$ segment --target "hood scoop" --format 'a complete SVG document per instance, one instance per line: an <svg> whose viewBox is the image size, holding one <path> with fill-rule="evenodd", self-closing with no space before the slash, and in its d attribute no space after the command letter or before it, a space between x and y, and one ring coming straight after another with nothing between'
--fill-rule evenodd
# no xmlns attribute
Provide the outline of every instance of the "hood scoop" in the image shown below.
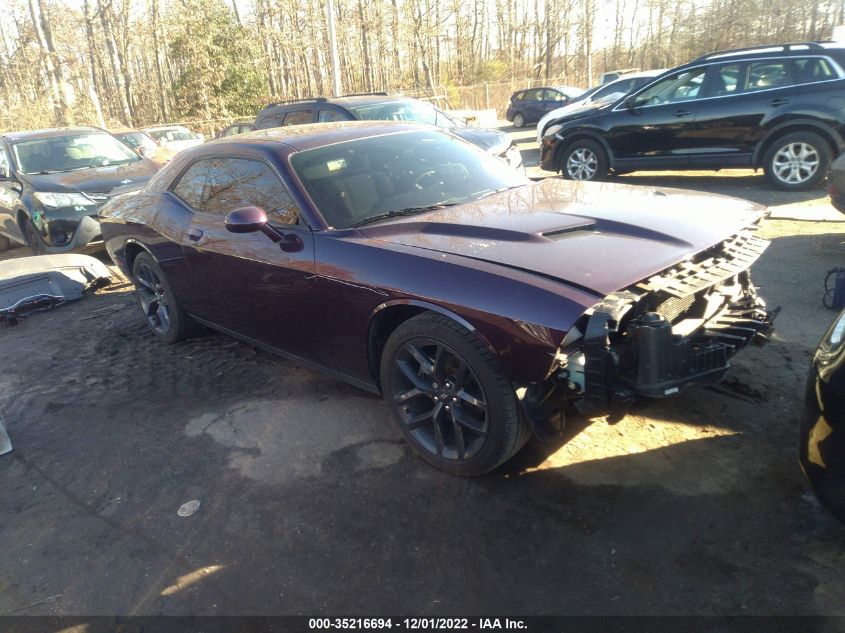
<svg viewBox="0 0 845 633"><path fill-rule="evenodd" d="M541 233L542 237L555 241L573 237L582 236L594 232L597 228L594 222L590 222L580 226L572 226L546 231Z"/></svg>

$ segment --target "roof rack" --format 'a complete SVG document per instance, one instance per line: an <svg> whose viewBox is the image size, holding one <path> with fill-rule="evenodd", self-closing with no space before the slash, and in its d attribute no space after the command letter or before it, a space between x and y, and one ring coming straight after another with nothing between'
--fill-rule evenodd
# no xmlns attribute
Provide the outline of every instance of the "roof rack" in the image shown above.
<svg viewBox="0 0 845 633"><path fill-rule="evenodd" d="M384 91L377 91L375 92L367 92L355 93L340 95L340 98L362 96L388 96L389 93Z"/></svg>
<svg viewBox="0 0 845 633"><path fill-rule="evenodd" d="M264 107L269 107L287 104L289 103L306 102L325 102L328 100L324 97L308 97L306 98L302 98L283 100L272 102L268 104Z"/></svg>
<svg viewBox="0 0 845 633"><path fill-rule="evenodd" d="M725 56L758 50L775 49L781 48L785 52L801 47L814 50L825 48L818 42L794 42L796 43L761 45L713 52L701 56L692 62L698 62L717 57Z"/></svg>

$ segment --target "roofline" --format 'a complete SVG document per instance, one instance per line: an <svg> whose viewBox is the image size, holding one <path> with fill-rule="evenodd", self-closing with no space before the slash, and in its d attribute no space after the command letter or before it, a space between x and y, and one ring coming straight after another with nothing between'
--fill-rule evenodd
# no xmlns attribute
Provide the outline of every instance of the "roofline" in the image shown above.
<svg viewBox="0 0 845 633"><path fill-rule="evenodd" d="M822 43L832 43L830 42L821 42L810 41L806 42L797 42L781 44L772 44L760 45L717 51L705 54L687 63L695 63L717 57L737 55L745 53L769 51L773 54L778 54L787 53L792 51L807 50L815 51L820 50L826 50Z"/></svg>

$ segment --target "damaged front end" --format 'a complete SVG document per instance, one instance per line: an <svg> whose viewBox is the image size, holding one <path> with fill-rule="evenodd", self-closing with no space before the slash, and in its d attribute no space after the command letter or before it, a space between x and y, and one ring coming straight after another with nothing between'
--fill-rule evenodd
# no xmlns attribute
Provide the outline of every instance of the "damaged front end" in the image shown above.
<svg viewBox="0 0 845 633"><path fill-rule="evenodd" d="M588 311L566 337L556 357L556 364L545 383L535 386L533 394L529 393L527 412L542 439L563 428L563 405L572 402L581 413L623 413L637 396L656 398L672 395L689 386L718 383L730 368L730 357L752 341L766 342L780 307L768 311L751 280L749 269L770 243L753 235L757 227L751 227L688 261L679 264L632 287L610 294Z"/></svg>

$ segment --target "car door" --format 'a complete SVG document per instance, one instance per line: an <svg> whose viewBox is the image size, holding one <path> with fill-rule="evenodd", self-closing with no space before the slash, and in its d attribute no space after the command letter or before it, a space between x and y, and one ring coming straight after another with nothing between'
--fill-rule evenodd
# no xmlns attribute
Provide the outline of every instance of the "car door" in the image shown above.
<svg viewBox="0 0 845 633"><path fill-rule="evenodd" d="M679 71L647 86L616 106L609 120L607 138L614 153L616 166L623 168L682 168L687 165L689 152L696 146L697 139L692 128L698 109L698 102L707 67L703 66Z"/></svg>
<svg viewBox="0 0 845 633"><path fill-rule="evenodd" d="M520 108L527 123L535 122L539 120L545 112L543 108L543 101L544 89L534 89L526 90L520 104Z"/></svg>
<svg viewBox="0 0 845 633"><path fill-rule="evenodd" d="M20 195L21 191L20 183L15 180L8 151L4 144L0 142L0 234L23 241L23 237L16 220L16 214L21 205Z"/></svg>
<svg viewBox="0 0 845 633"><path fill-rule="evenodd" d="M557 108L565 106L568 100L567 96L555 89L545 89L543 92L543 100L540 115L537 120L547 113Z"/></svg>
<svg viewBox="0 0 845 633"><path fill-rule="evenodd" d="M710 66L703 90L705 96L700 102L694 127L697 143L690 153L691 166L710 167L747 166L751 164L754 147L770 127L788 114L790 102L797 98L797 90L789 58L755 60L727 62Z"/></svg>
<svg viewBox="0 0 845 633"><path fill-rule="evenodd" d="M209 298L202 304L209 321L229 331L257 342L311 361L323 363L325 347L320 338L321 308L315 294L313 236L274 167L264 159L257 157L218 157L210 159L201 207L194 215L183 244L194 282ZM269 224L285 237L281 242L274 242L262 232L235 234L226 229L225 218L231 211L246 206L256 206L265 210Z"/></svg>

